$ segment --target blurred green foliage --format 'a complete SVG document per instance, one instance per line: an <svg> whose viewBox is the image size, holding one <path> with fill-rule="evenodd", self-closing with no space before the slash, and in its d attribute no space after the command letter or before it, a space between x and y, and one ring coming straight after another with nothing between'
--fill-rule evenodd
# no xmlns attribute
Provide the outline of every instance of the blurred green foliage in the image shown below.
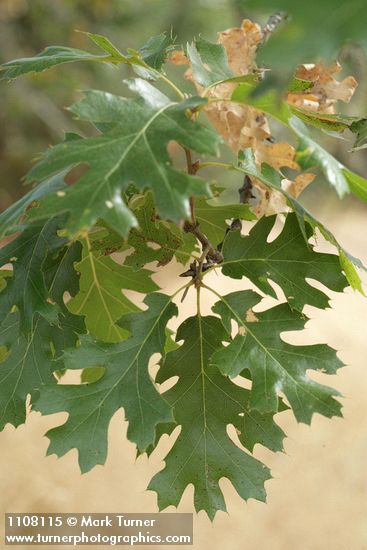
<svg viewBox="0 0 367 550"><path fill-rule="evenodd" d="M323 0L315 1L275 0L240 0L241 5L249 9L259 11L266 17L274 10L285 15L287 21L279 30L273 40L264 47L261 58L274 69L285 70L283 59L287 57L290 72L294 65L312 60L332 61L345 44L353 44L357 46L366 46L366 24L363 15L366 5L366 0Z"/></svg>

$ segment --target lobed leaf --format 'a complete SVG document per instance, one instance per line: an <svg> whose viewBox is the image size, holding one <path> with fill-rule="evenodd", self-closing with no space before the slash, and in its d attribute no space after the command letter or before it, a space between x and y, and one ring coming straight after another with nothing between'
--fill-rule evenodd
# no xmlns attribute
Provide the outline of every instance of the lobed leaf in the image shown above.
<svg viewBox="0 0 367 550"><path fill-rule="evenodd" d="M341 164L329 153L311 138L306 128L299 119L294 117L290 121L290 125L299 137L299 142L296 159L303 169L313 166L318 166L322 171L326 179L335 189L341 199L346 193L350 193L348 183L343 173Z"/></svg>
<svg viewBox="0 0 367 550"><path fill-rule="evenodd" d="M52 327L37 314L30 333L26 336L20 329L20 318L18 313L10 313L0 326L0 345L6 349L6 354L0 360L0 431L9 423L16 427L24 423L26 418L26 406L27 396L30 395L32 402L41 385L55 383L52 373L51 365L52 355L51 345L53 333L59 331L57 327Z"/></svg>
<svg viewBox="0 0 367 550"><path fill-rule="evenodd" d="M182 259L183 263L186 263L195 247L195 239L187 239L185 234L174 225L164 220L160 220L157 214L152 194L148 192L143 196L136 197L134 202L135 206L130 201L130 205L138 222L138 228L134 228L129 232L128 243L134 250L125 260L125 265L130 266L135 270L140 270L143 266L152 262L157 262L157 266L163 266L169 263L174 256L178 255L178 259Z"/></svg>
<svg viewBox="0 0 367 550"><path fill-rule="evenodd" d="M123 291L128 289L144 293L151 293L159 288L151 279L152 271L142 269L137 273L127 265L121 265L109 257L97 252L92 252L85 243L81 261L75 264L75 268L80 274L80 291L67 303L67 307L74 315L84 315L87 329L98 340L106 342L117 342L127 337L131 333L117 325L116 321L126 314L139 311L138 307L124 295Z"/></svg>
<svg viewBox="0 0 367 550"><path fill-rule="evenodd" d="M236 279L240 279L245 276L266 294L277 297L268 280L274 281L281 287L291 308L301 312L306 304L325 309L328 305L329 300L325 293L310 284L307 279L313 279L320 282L333 291L342 291L347 285L347 281L341 270L337 255L317 253L306 243L295 214L289 213L286 218L285 224L281 233L275 240L268 242L268 238L276 220L276 216L264 217L258 221L247 237L241 236L239 232L232 232L228 233L223 245L222 251L224 258L222 269L223 274ZM306 225L309 237L312 233Z"/></svg>
<svg viewBox="0 0 367 550"><path fill-rule="evenodd" d="M0 294L0 318L4 320L15 305L19 310L21 327L24 332L28 332L32 329L34 315L38 313L50 321L55 322L57 318L58 308L53 304L47 302L48 292L43 271L44 263L48 255L56 252L64 247L66 240L57 235L58 230L62 227L64 220L58 216L49 219L43 224L38 222L29 226L13 240L0 250L0 268L11 263L15 272L6 287Z"/></svg>
<svg viewBox="0 0 367 550"><path fill-rule="evenodd" d="M336 247L338 251L341 266L347 276L349 284L355 289L359 290L363 294L362 284L356 268L361 268L365 269L360 260L352 256L342 248L332 233L318 220L298 201L282 188L282 175L269 165L263 164L261 170L256 166L253 154L251 150L245 150L239 154L239 166L233 168L258 179L271 189L277 190L284 196L297 217L298 222L306 243L308 243L308 237L305 225L309 224L314 230L319 229L324 238ZM354 183L356 193L364 194L364 184L367 190L367 181L357 175L345 170L345 174L349 181Z"/></svg>
<svg viewBox="0 0 367 550"><path fill-rule="evenodd" d="M206 87L212 86L229 79L235 76L228 64L227 56L225 48L221 45L212 43L200 37L192 43L187 45L187 54L191 64L194 79L199 85Z"/></svg>
<svg viewBox="0 0 367 550"><path fill-rule="evenodd" d="M352 123L350 127L351 131L356 134L356 139L352 150L358 150L363 149L367 147L366 140L367 142L367 118L356 120Z"/></svg>
<svg viewBox="0 0 367 550"><path fill-rule="evenodd" d="M13 79L28 73L40 72L62 64L81 61L93 61L98 62L111 61L110 56L102 55L96 55L82 50L61 46L51 46L46 48L40 53L34 57L22 58L10 61L0 66L1 72L0 80L4 80Z"/></svg>
<svg viewBox="0 0 367 550"><path fill-rule="evenodd" d="M98 464L102 464L106 461L108 427L112 416L123 406L129 424L127 437L135 443L141 452L154 442L156 425L161 422L171 422L173 418L170 406L156 390L148 372L148 363L154 353L164 353L166 324L171 317L177 314L177 308L171 302L169 297L162 294L155 293L146 297L145 303L149 308L145 311L124 316L122 327L133 335L126 340L115 344L101 343L91 336L81 336L79 348L65 350L64 357L66 369L73 369L103 367L104 375L90 384L70 385L44 386L34 408L44 414L66 411L70 414L68 420L60 426L51 430L47 434L51 441L48 454L56 453L60 457L73 448L77 448L79 452L79 462L82 472L86 472Z"/></svg>
<svg viewBox="0 0 367 550"><path fill-rule="evenodd" d="M221 301L215 304L213 311L221 316L224 325L228 327L232 319L238 324L238 332L229 346L215 352L211 361L222 373L234 377L246 369L250 372L252 383L249 407L263 413L278 412L279 393L283 392L290 404L297 421L309 424L313 414L317 412L327 417L341 416L341 404L333 398L340 393L316 382L305 374L308 369L333 374L343 365L336 355L335 351L325 345L295 346L286 343L281 336L284 332L303 329L307 318L292 309L286 304L279 305L265 311L253 313L252 309L262 298L251 291L240 291L221 297Z"/></svg>
<svg viewBox="0 0 367 550"><path fill-rule="evenodd" d="M25 213L28 207L35 205L36 202L48 195L56 192L63 191L66 186L63 178L64 174L58 174L34 188L0 214L0 238L7 234L13 233L20 228L19 225L22 217Z"/></svg>
<svg viewBox="0 0 367 550"><path fill-rule="evenodd" d="M227 222L227 220L239 219L242 220L253 220L257 217L252 213L248 204L221 204L215 200L197 199L195 203L195 214L196 218L199 223L202 230L212 244L216 246L223 241L225 235L230 226Z"/></svg>
<svg viewBox="0 0 367 550"><path fill-rule="evenodd" d="M47 151L40 162L34 166L27 176L29 181L46 179L53 174L81 163L88 163L89 169L76 184L67 188L64 194L55 194L44 199L39 207L30 213L32 219L46 217L53 213L69 212L67 226L71 234L90 228L100 217L123 237L136 223L134 216L121 199L121 194L132 181L142 190L148 186L153 190L159 216L176 221L189 216L189 197L195 195L210 195L208 185L202 179L175 170L172 166L166 148L169 141L174 140L201 153L216 154L219 137L214 132L188 119L185 114L186 106L185 102L177 104L169 101L158 109L140 100L126 99L102 92L87 92L86 98L73 107L73 112L93 123L115 123L114 128L97 137L64 142Z"/></svg>
<svg viewBox="0 0 367 550"><path fill-rule="evenodd" d="M28 270L32 273L24 288L24 304L33 307L31 292L43 299L46 307L46 295L57 304L58 310L54 305L53 316L41 317L36 308L29 311L29 325L24 323L27 319L21 300L16 300L19 311L7 313L0 326L0 345L5 354L1 356L0 367L0 430L8 423L17 426L25 422L27 400L29 395L31 406L39 394L41 385L57 383L52 372L58 370L62 373L63 367L61 356L66 347L75 346L79 335L85 331L82 319L74 316L68 312L64 304L63 297L66 291L72 294L78 291L78 279L70 263L79 256L78 242L70 247L65 247L55 254L55 248L50 247L42 263L43 274L39 263L33 261L33 256L42 261L43 252L41 247L32 246L32 240L27 240L23 249L19 247L14 248L16 252L26 251L28 265L20 255L15 265L14 282L10 278L0 294L0 300L9 301L9 296L21 295L21 281L18 269ZM4 275L8 278L13 273L5 271ZM47 238L47 231L40 239ZM23 266L18 266L18 261L22 262ZM36 278L38 268L40 272ZM52 240L52 234L48 237ZM25 248L29 245L29 251Z"/></svg>
<svg viewBox="0 0 367 550"><path fill-rule="evenodd" d="M225 501L218 482L224 477L229 479L236 490L243 499L254 498L261 501L265 500L264 482L270 478L270 472L265 466L233 442L227 432L227 425L234 425L242 445L251 450L256 442L275 450L282 450L283 431L273 422L272 415L261 415L249 409L250 392L236 385L210 365L210 356L230 337L218 319L212 316L204 317L198 316L186 319L177 331L176 341L184 340L179 349L168 354L157 376L157 382L164 382L174 376L179 376L178 382L163 395L173 408L175 420L181 426L181 430L172 448L165 459L165 466L151 481L148 488L157 492L159 509L163 509L169 505L177 506L186 487L190 484L194 484L194 502L196 511L205 510L212 520L218 510L226 510ZM171 431L172 425L167 425L164 431Z"/></svg>
<svg viewBox="0 0 367 550"><path fill-rule="evenodd" d="M144 62L148 64L151 67L159 71L166 60L167 54L172 50L174 43L174 37L170 34L164 32L158 35L149 38L147 42L143 45L139 51L140 55Z"/></svg>
<svg viewBox="0 0 367 550"><path fill-rule="evenodd" d="M0 77L0 80L13 79L25 74L43 71L62 64L82 61L103 62L118 64L126 64L143 68L146 74L157 77L156 73L160 70L173 43L172 36L165 33L150 38L146 44L138 51L130 50L126 55L120 52L118 48L112 44L110 40L102 35L84 32L104 53L98 55L78 49L62 46L51 46L46 48L40 53L32 57L16 59L3 64L0 68L3 72Z"/></svg>

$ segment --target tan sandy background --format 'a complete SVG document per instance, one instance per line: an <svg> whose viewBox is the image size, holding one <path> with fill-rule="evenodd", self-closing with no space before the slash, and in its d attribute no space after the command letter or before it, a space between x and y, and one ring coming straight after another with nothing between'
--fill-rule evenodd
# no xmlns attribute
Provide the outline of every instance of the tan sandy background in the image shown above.
<svg viewBox="0 0 367 550"><path fill-rule="evenodd" d="M302 338L304 342L327 342L339 351L339 356L347 365L338 375L327 380L344 394L344 419L329 420L316 416L311 427L296 424L290 412L283 413L278 421L288 434L284 454L275 454L257 446L254 453L271 467L274 479L267 482L268 500L266 505L252 500L243 503L228 482L222 480L221 484L227 498L228 514L220 512L212 525L203 512L194 516L195 550L327 550L367 550L367 301L361 295L348 291L340 295L332 294L332 309L324 311L308 310L312 318ZM45 456L48 440L42 436L47 429L63 421L67 415L42 416L32 412L25 426L15 429L8 426L0 436L1 512L157 512L156 494L144 490L150 478L161 467L167 441L163 442L148 462L145 456L136 461L134 447L125 440L126 426L121 409L111 421L109 455L105 467L98 467L82 477L77 468L77 454L74 450L61 459ZM367 262L367 208L352 206L337 209L329 226L347 249ZM244 283L221 279L212 274L213 283L220 285L222 290L232 290ZM192 488L188 488L179 507L180 512L192 512ZM166 283L171 291L177 286L176 276L182 268L177 266ZM188 312L192 306L192 296L184 304ZM319 209L319 215L325 218L326 207ZM208 296L206 308L212 305Z"/></svg>

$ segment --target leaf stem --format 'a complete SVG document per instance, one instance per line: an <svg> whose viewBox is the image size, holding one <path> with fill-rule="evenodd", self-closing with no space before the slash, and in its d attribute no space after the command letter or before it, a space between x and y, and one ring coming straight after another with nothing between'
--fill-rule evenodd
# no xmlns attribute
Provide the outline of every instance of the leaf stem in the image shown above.
<svg viewBox="0 0 367 550"><path fill-rule="evenodd" d="M197 286L196 290L197 294L196 293L197 299L196 301L197 305L197 313L198 317L201 317L200 300L200 292L201 286Z"/></svg>
<svg viewBox="0 0 367 550"><path fill-rule="evenodd" d="M188 174L193 175L197 172L198 167L198 163L194 164L192 160L192 157L191 150L185 147L184 146L185 156L186 156L187 170ZM193 224L196 224L195 211L195 206L194 197L190 197L190 203L191 219Z"/></svg>
<svg viewBox="0 0 367 550"><path fill-rule="evenodd" d="M182 100L186 99L185 98L185 96L183 92L165 75L159 71L156 71L157 76L161 79L174 90L178 97Z"/></svg>
<svg viewBox="0 0 367 550"><path fill-rule="evenodd" d="M207 237L201 230L195 216L195 208L194 197L190 197L191 221L192 222L186 221L184 225L184 231L193 233L194 235L202 245L203 253L205 252L205 256L200 260L202 264L206 256L207 257L216 263L221 263L223 260L222 254L212 245ZM190 175L194 175L202 165L200 162L192 163L192 155L190 149L184 147L187 165L187 170Z"/></svg>
<svg viewBox="0 0 367 550"><path fill-rule="evenodd" d="M226 169L231 170L243 171L238 169L239 168L229 163L225 163L212 161L208 161L206 162L200 162L197 171L204 168L211 167L220 167Z"/></svg>

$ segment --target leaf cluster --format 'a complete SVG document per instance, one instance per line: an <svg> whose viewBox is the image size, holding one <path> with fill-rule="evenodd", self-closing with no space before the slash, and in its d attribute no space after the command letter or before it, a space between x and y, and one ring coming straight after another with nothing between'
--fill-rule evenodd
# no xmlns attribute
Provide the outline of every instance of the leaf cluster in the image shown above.
<svg viewBox="0 0 367 550"><path fill-rule="evenodd" d="M50 440L49 452L61 456L76 447L83 473L106 460L110 419L122 407L129 424L127 437L136 445L138 454L153 453L163 436L171 436L173 444L162 470L151 480L149 488L157 492L159 506L178 505L187 486L193 484L195 510L205 510L210 518L226 507L219 481L228 478L242 498L265 500L264 484L271 471L252 454L257 443L275 452L282 450L285 435L276 422L277 415L291 409L297 421L309 424L315 413L330 417L342 415L338 391L314 380L310 370L333 375L342 365L335 351L325 344L291 345L283 333L303 330L308 320L304 307L328 308L331 292L341 292L349 285L363 293L358 271L362 267L299 200L300 188L313 180L310 170L317 169L341 197L351 192L367 201L367 180L344 167L318 144L313 130L355 131L359 148L365 136L365 122L298 106L288 95L317 94L317 81L294 77L284 98L271 89L261 96L252 94L262 77L253 60L261 32L252 22L244 22L244 27L224 32L216 45L199 38L181 51L167 33L152 38L141 49L122 52L104 36L87 34L100 51L93 53L54 45L33 58L10 61L1 67L3 81L70 62L91 62L130 66L137 76L126 81L127 97L91 89L69 110L75 118L90 123L90 135L66 134L64 141L43 152L25 178L32 190L0 216L0 234L7 239L0 251L0 425L25 423L29 395L31 409L46 414L68 412L68 420L46 433ZM159 287L156 274L165 269L171 277L171 263L179 263L185 283L170 296ZM207 283L212 270L242 282L242 290L225 295ZM188 65L186 76L193 83L192 94L186 94L169 76L169 61ZM197 293L197 310L173 332L172 324L188 291ZM247 69L238 69L239 60L227 41L240 32L243 40L253 35L254 44L248 43ZM266 115L285 125L297 143L275 144L267 126ZM238 202L225 202L226 176L229 170L238 175ZM79 384L60 383L66 370L82 371ZM334 253L318 253L316 243L322 237L334 245ZM232 146L232 162L221 162L225 140ZM201 312L208 294L216 299L209 316ZM208 168L217 168L217 183L204 176ZM77 166L81 175L71 185L69 176ZM276 305L264 308L263 297L272 296ZM281 170L287 167L295 171L291 182ZM252 225L249 232L242 232L243 220ZM159 368L155 378L152 374L152 362ZM178 150L187 167L178 161Z"/></svg>

